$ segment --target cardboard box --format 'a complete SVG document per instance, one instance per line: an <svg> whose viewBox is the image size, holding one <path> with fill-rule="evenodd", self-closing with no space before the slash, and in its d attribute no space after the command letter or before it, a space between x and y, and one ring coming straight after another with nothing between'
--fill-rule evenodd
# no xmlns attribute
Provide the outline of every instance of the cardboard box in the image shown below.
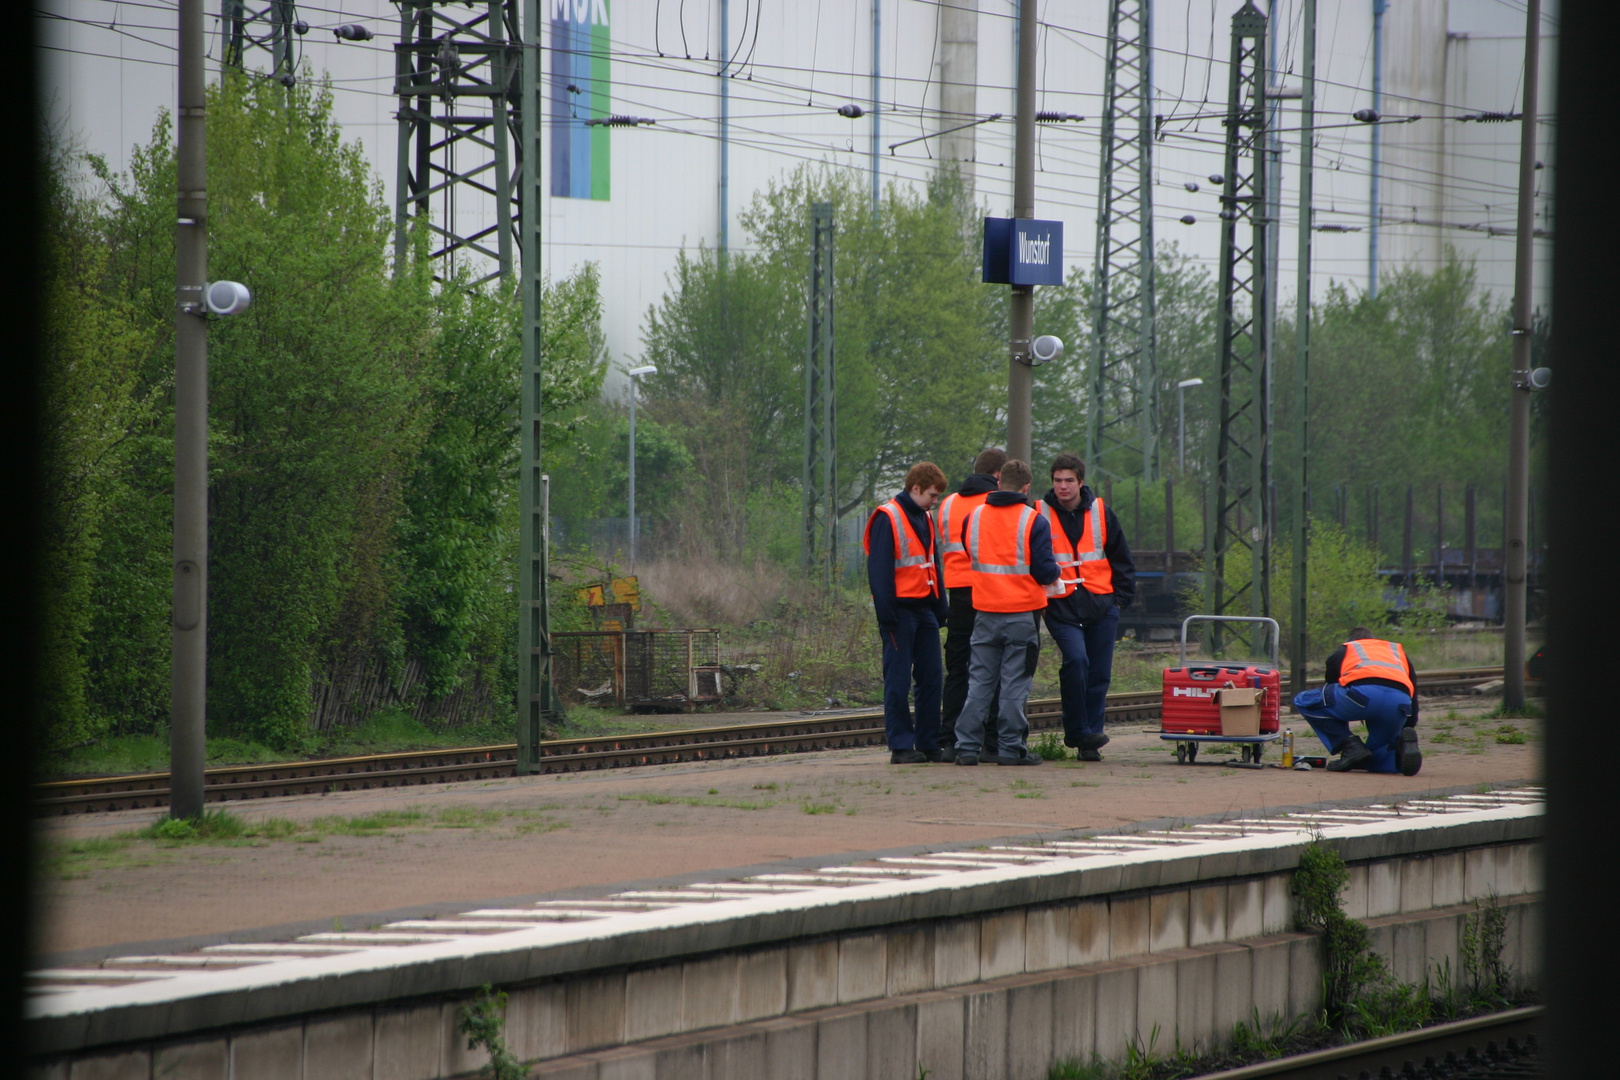
<svg viewBox="0 0 1620 1080"><path fill-rule="evenodd" d="M1231 736L1254 736L1259 734L1263 689L1252 687L1227 687L1217 690L1215 695L1221 718L1221 734Z"/></svg>

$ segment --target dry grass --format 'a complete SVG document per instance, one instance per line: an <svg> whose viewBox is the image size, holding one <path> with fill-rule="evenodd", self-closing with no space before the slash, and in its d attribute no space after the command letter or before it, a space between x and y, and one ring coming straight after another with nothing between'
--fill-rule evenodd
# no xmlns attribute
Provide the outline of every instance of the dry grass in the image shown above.
<svg viewBox="0 0 1620 1080"><path fill-rule="evenodd" d="M747 626L769 615L795 582L784 576L782 568L762 560L749 566L712 559L692 558L688 559L665 559L643 565L637 570L644 598L652 600L658 621L668 626L733 628Z"/></svg>

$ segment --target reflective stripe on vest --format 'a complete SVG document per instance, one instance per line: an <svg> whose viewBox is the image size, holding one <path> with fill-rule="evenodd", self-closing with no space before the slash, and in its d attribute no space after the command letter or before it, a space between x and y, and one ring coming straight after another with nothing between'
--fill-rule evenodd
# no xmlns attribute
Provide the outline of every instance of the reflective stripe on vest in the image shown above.
<svg viewBox="0 0 1620 1080"><path fill-rule="evenodd" d="M872 524L879 513L885 513L889 519L893 535L896 555L894 562L896 597L904 599L914 599L936 595L937 586L932 557L912 527L908 515L894 498L877 507L869 518L863 537L863 552L870 555L870 538Z"/></svg>
<svg viewBox="0 0 1620 1080"><path fill-rule="evenodd" d="M1407 668L1407 658L1400 644L1379 639L1359 639L1345 642L1346 652L1345 661L1341 667L1340 684L1347 686L1356 681L1371 678L1379 678L1398 683L1411 695L1415 689Z"/></svg>
<svg viewBox="0 0 1620 1080"><path fill-rule="evenodd" d="M1048 606L1045 590L1030 574L1030 542L1038 511L1027 503L1020 507L1016 519L1010 512L1013 506L1000 507L987 504L976 507L967 521L966 537L973 576L973 608L978 611L1006 613L1038 611ZM1010 562L996 561L1010 558Z"/></svg>
<svg viewBox="0 0 1620 1080"><path fill-rule="evenodd" d="M962 537L964 518L985 501L989 491L974 495L950 494L940 504L936 533L943 567L944 585L949 588L971 587L971 564Z"/></svg>
<svg viewBox="0 0 1620 1080"><path fill-rule="evenodd" d="M1054 554L1059 564L1060 574L1063 578L1084 583L1088 591L1099 595L1112 594L1112 566L1106 561L1104 547L1106 541L1105 508L1101 498L1095 496L1085 517L1081 538L1077 545L1070 543L1054 509L1043 500L1041 506L1052 533ZM1078 566L1078 574L1073 572Z"/></svg>
<svg viewBox="0 0 1620 1080"><path fill-rule="evenodd" d="M1079 563L1074 547L1051 504L1043 500L1038 504L1040 512L1047 522L1051 536L1054 557L1059 569L1059 581L1063 587L1063 591L1056 595L1063 596L1071 595L1079 582L1078 569Z"/></svg>

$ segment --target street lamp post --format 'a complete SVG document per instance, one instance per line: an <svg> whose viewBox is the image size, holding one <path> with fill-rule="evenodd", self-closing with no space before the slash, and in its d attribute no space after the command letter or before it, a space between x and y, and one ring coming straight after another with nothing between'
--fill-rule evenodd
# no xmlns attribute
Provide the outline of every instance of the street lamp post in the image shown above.
<svg viewBox="0 0 1620 1080"><path fill-rule="evenodd" d="M1185 441L1185 389L1203 385L1203 381L1200 377L1180 381L1176 387L1178 394L1178 470L1184 473L1185 469L1184 445Z"/></svg>
<svg viewBox="0 0 1620 1080"><path fill-rule="evenodd" d="M629 462L628 467L628 501L631 573L635 574L637 563L638 533L638 520L636 512L636 410L638 377L657 373L656 366L647 365L628 370L630 386Z"/></svg>

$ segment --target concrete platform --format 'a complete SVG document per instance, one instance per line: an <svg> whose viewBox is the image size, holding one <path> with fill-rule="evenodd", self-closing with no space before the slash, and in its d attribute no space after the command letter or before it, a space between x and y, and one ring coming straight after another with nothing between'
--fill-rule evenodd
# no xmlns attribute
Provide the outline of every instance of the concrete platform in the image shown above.
<svg viewBox="0 0 1620 1080"><path fill-rule="evenodd" d="M458 1077L479 1068L454 1030L456 1013L481 983L508 988L507 1030L514 1049L542 1074L607 1080L610 1076L902 1076L1040 1077L1059 1050L1092 1046L1105 1055L1156 1027L1191 1040L1217 1040L1235 1015L1307 1012L1318 980L1313 940L1292 932L1288 880L1303 844L1320 835L1353 865L1346 910L1373 923L1376 937L1402 978L1456 954L1459 921L1475 899L1502 897L1511 917L1509 960L1523 979L1534 979L1541 794L1531 788L1280 815L1244 815L1177 828L1089 832L1067 839L831 863L814 870L713 878L676 888L619 890L586 902L549 901L514 910L467 909L454 918L406 920L367 931L310 933L277 949L245 946L42 975L30 1012L47 1076L246 1076L274 1060L286 1068L265 1075ZM749 1072L780 1055L783 1069Z"/></svg>
<svg viewBox="0 0 1620 1080"><path fill-rule="evenodd" d="M591 897L635 885L659 886L780 869L799 869L871 855L938 852L1022 838L1059 839L1094 830L1230 818L1271 808L1384 801L1521 782L1540 774L1538 737L1521 746L1494 742L1496 722L1465 715L1448 722L1443 703L1425 702L1425 769L1415 777L1226 768L1217 754L1201 755L1197 765L1178 766L1153 729L1113 726L1103 763L1053 762L1039 768L891 766L882 750L858 750L402 789L303 796L229 805L228 810L251 826L281 829L280 836L176 847L118 840L160 816L152 810L40 822L47 861L41 884L44 911L39 946L52 964L218 943L275 940L339 926L353 930L403 919L437 917L474 907Z"/></svg>

